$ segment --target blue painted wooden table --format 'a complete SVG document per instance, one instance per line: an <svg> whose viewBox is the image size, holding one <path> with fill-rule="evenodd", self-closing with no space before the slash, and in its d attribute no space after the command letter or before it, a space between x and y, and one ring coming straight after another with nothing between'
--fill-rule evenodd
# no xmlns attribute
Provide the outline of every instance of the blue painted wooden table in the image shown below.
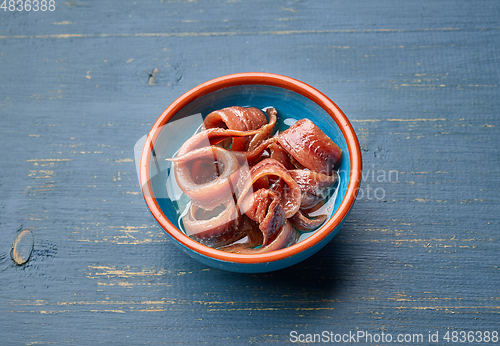
<svg viewBox="0 0 500 346"><path fill-rule="evenodd" d="M278 344L324 341L352 342L355 335L360 344L455 344L466 339L468 344L499 344L500 320L499 189L500 179L500 3L496 1L291 1L122 1L58 0L52 9L34 11L35 0L18 12L8 0L0 11L0 345L68 345L113 344L121 345ZM255 275L229 273L206 267L183 254L154 222L142 198L134 161L134 146L169 103L194 86L218 76L245 71L262 71L288 75L314 86L335 101L352 122L362 147L364 164L362 191L343 229L321 252L294 267L271 273ZM13 261L12 242L23 229L32 233L33 252L22 266Z"/></svg>

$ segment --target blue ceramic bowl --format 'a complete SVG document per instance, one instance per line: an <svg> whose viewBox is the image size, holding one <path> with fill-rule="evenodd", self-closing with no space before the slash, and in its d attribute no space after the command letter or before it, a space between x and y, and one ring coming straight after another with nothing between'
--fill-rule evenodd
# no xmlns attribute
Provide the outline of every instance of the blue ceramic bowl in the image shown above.
<svg viewBox="0 0 500 346"><path fill-rule="evenodd" d="M300 81L280 75L264 73L242 73L221 77L202 84L187 92L171 104L156 121L148 135L142 153L140 167L140 178L143 194L148 207L158 223L182 250L195 259L207 265L229 271L252 273L273 271L293 265L307 258L318 251L332 239L343 225L356 197L360 185L362 164L359 144L355 133L347 118L335 104L319 91ZM164 159L173 157L182 144L196 132L209 112L231 106L251 106L261 109L271 106L277 109L279 121L277 127L281 131L287 128L296 120L307 118L313 122L342 149L343 155L339 170L340 181L335 199L327 211L330 217L322 227L302 238L298 243L283 249L262 254L238 254L225 252L208 247L193 240L184 234L179 228L179 203L183 203L180 191L171 180L171 163Z"/></svg>

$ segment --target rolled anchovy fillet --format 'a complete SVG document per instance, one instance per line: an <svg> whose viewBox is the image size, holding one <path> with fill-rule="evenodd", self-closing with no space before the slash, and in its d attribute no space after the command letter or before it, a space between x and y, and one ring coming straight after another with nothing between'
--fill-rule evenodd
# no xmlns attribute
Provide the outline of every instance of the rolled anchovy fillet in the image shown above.
<svg viewBox="0 0 500 346"><path fill-rule="evenodd" d="M266 125L267 121L266 117L261 110L253 107L242 107L234 106L211 112L205 119L203 125L205 129L216 128L226 128L231 130L246 131L254 130L263 128ZM238 151L244 151L248 150L251 138L234 138L231 146L231 150Z"/></svg>
<svg viewBox="0 0 500 346"><path fill-rule="evenodd" d="M205 245L212 247L218 247L229 244L245 236L245 234L238 229L240 218L233 200L226 201L217 208L210 211L204 210L194 205L191 205L189 211L182 219L183 225L187 235L193 239Z"/></svg>
<svg viewBox="0 0 500 346"><path fill-rule="evenodd" d="M312 122L307 119L301 119L295 123L289 128L283 132L278 137L278 141L282 147L296 159L303 166L313 171L327 175L333 175L336 167L338 166L342 156L342 150Z"/></svg>
<svg viewBox="0 0 500 346"><path fill-rule="evenodd" d="M239 204L245 198L247 193L253 193L253 184L261 178L267 176L279 177L287 185L280 197L281 205L285 213L285 217L288 218L294 215L300 209L301 193L300 188L290 175L282 164L273 159L266 159L253 166L250 170L251 179L247 181L240 195ZM241 213L245 213L245 209L243 208ZM239 206L244 208L244 204Z"/></svg>
<svg viewBox="0 0 500 346"><path fill-rule="evenodd" d="M313 230L319 227L326 221L327 217L326 215L320 215L314 218L315 219L310 219L304 215L301 211L298 211L295 215L290 218L290 221L298 230L306 232Z"/></svg>
<svg viewBox="0 0 500 346"><path fill-rule="evenodd" d="M265 246L251 248L245 244L236 244L223 247L220 249L228 252L246 254L257 254L266 253L284 248L294 244L297 241L298 233L289 221L286 221L278 235L271 243Z"/></svg>
<svg viewBox="0 0 500 346"><path fill-rule="evenodd" d="M308 209L313 207L327 197L329 189L337 180L337 175L327 175L307 170L289 170L288 172L292 178L296 181L302 192L302 200L300 209Z"/></svg>
<svg viewBox="0 0 500 346"><path fill-rule="evenodd" d="M178 158L171 160L175 162L174 172L179 188L191 199L192 203L204 209L211 210L218 206L226 200L231 199L238 181L239 175L239 163L235 156L230 152L222 148L212 146L194 150ZM196 160L213 160L214 164L217 163L217 167L221 166L223 168L217 178L201 184L197 183L193 178L189 163Z"/></svg>

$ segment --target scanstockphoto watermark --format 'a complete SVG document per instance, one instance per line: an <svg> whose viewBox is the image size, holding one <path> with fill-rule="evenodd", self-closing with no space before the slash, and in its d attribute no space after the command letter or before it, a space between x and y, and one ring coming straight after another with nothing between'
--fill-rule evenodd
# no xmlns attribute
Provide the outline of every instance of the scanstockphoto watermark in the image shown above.
<svg viewBox="0 0 500 346"><path fill-rule="evenodd" d="M439 344L458 343L478 343L495 344L500 341L499 330L452 330L442 331L432 330L422 333L402 333L394 334L383 332L374 332L363 330L351 331L342 333L330 331L323 331L319 333L302 333L294 330L289 333L289 341L292 343L340 343L344 344L351 343L374 344L383 343L406 344L441 343Z"/></svg>
<svg viewBox="0 0 500 346"><path fill-rule="evenodd" d="M380 201L385 199L386 193L385 188L378 185L390 183L397 183L399 180L399 172L395 170L375 169L373 163L370 168L363 170L362 175L362 181L360 186L358 190L357 199L361 199L374 200Z"/></svg>
<svg viewBox="0 0 500 346"><path fill-rule="evenodd" d="M411 333L403 334L394 334L382 332L378 333L374 333L367 331L357 330L359 331L350 331L347 333L338 333L331 331L323 331L320 333L300 333L296 331L291 331L289 335L289 339L291 343L340 343L344 344L349 343L361 343L366 344L383 342L384 343L415 343L419 344L423 343L425 339L424 334L419 333L409 334ZM429 332L428 339L430 341L437 341Z"/></svg>

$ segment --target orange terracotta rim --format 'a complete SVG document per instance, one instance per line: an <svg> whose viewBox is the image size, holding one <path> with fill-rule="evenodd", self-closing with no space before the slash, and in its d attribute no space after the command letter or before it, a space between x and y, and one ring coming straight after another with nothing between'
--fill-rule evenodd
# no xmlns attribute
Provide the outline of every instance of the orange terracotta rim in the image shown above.
<svg viewBox="0 0 500 346"><path fill-rule="evenodd" d="M245 264L253 264L279 261L296 255L320 243L344 220L355 201L360 184L362 165L360 146L353 128L346 116L335 103L322 93L309 85L298 80L278 74L254 72L249 72L228 75L213 79L197 86L185 93L173 102L160 116L154 124L147 137L142 153L140 165L140 181L146 203L154 218L166 232L182 245L195 252L208 257L223 261ZM351 168L348 187L340 206L329 220L309 237L289 247L264 254L242 254L230 253L214 249L194 241L172 224L164 214L154 196L150 178L150 168L152 151L163 126L183 108L198 98L221 89L242 85L266 85L278 87L292 91L305 97L317 104L330 115L340 129L346 141L350 157Z"/></svg>

